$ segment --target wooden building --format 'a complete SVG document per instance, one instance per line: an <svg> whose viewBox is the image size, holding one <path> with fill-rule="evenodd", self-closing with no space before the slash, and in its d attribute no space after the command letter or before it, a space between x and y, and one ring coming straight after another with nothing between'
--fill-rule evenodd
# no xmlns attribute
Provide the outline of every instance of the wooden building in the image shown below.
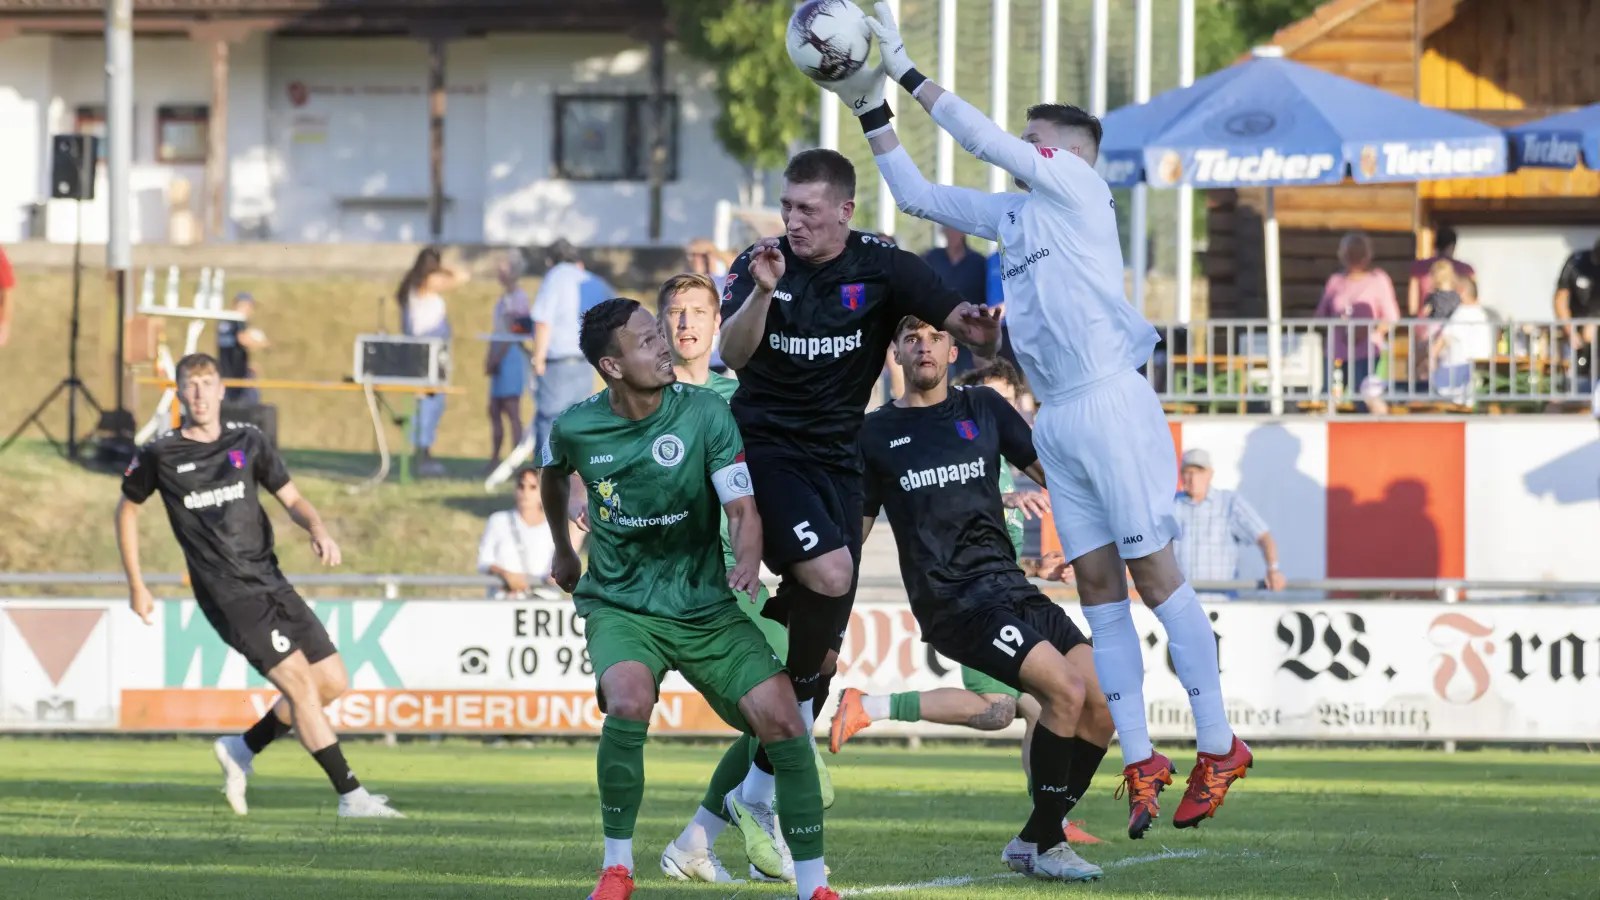
<svg viewBox="0 0 1600 900"><path fill-rule="evenodd" d="M1600 0L1330 0L1306 18L1281 30L1272 40L1292 60L1370 84L1431 106L1448 108L1498 126L1509 126L1600 101ZM1403 308L1409 261L1431 254L1434 228L1448 223L1463 236L1457 256L1478 266L1486 304L1519 318L1547 317L1559 262L1549 262L1561 246L1582 245L1600 230L1600 174L1583 168L1573 171L1527 170L1495 178L1380 186L1346 185L1278 190L1276 195L1281 234L1284 315L1311 315L1327 277L1338 268L1335 249L1346 230L1360 229L1372 236L1379 263L1394 278ZM1261 227L1262 189L1209 192L1209 244L1201 265L1210 282L1210 317L1265 316Z"/></svg>

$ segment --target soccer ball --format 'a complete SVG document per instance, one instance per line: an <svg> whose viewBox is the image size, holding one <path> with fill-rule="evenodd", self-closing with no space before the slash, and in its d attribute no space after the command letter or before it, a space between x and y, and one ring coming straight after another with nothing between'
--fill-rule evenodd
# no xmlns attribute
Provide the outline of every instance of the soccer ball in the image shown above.
<svg viewBox="0 0 1600 900"><path fill-rule="evenodd" d="M857 5L849 0L809 0L796 10L789 23L786 42L789 57L808 77L825 82L839 81L858 72L866 62L871 45L872 34L865 15Z"/></svg>

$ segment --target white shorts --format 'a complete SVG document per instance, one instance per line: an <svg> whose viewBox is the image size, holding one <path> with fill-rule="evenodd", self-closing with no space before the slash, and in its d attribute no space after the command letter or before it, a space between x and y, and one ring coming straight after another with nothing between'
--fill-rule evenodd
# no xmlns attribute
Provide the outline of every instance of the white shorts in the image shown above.
<svg viewBox="0 0 1600 900"><path fill-rule="evenodd" d="M1101 381L1084 392L1062 401L1043 404L1035 421L1034 442L1045 472L1055 525L1065 557L1069 561L1107 544L1116 544L1123 559L1138 559L1155 553L1181 535L1175 516L1177 457L1170 430L1156 393L1136 370Z"/></svg>

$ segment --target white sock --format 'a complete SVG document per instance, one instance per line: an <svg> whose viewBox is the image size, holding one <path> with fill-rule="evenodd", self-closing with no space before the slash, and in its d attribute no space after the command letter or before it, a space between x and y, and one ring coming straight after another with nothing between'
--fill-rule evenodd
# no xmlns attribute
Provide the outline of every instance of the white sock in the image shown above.
<svg viewBox="0 0 1600 900"><path fill-rule="evenodd" d="M616 865L624 866L631 875L634 870L632 839L615 839L607 837L604 841L604 855L603 868L609 868Z"/></svg>
<svg viewBox="0 0 1600 900"><path fill-rule="evenodd" d="M811 700L798 701L798 706L802 719L805 724L806 732L809 741L814 748L816 744L815 725L815 711Z"/></svg>
<svg viewBox="0 0 1600 900"><path fill-rule="evenodd" d="M827 887L826 870L823 858L819 857L812 860L794 860L794 866L797 892L801 900L809 900L818 888Z"/></svg>
<svg viewBox="0 0 1600 900"><path fill-rule="evenodd" d="M1197 748L1204 753L1225 754L1231 749L1234 735L1228 720L1221 691L1217 649L1211 625L1191 586L1186 581L1169 597L1153 609L1167 633L1170 654L1179 679L1188 694L1197 732Z"/></svg>
<svg viewBox="0 0 1600 900"><path fill-rule="evenodd" d="M702 807L698 807L693 818L675 842L678 848L685 851L697 851L709 849L727 826L728 822Z"/></svg>
<svg viewBox="0 0 1600 900"><path fill-rule="evenodd" d="M872 721L888 719L891 714L891 695L867 695L862 698L862 707Z"/></svg>
<svg viewBox="0 0 1600 900"><path fill-rule="evenodd" d="M353 802L364 801L369 797L369 793L364 786L360 786L345 794L340 795L341 800L348 799Z"/></svg>
<svg viewBox="0 0 1600 900"><path fill-rule="evenodd" d="M252 751L242 735L231 735L226 742L230 754L236 762L245 763L251 762L256 754Z"/></svg>
<svg viewBox="0 0 1600 900"><path fill-rule="evenodd" d="M740 799L747 804L753 804L771 806L775 798L775 774L766 773L753 763L740 789Z"/></svg>
<svg viewBox="0 0 1600 900"><path fill-rule="evenodd" d="M1144 674L1141 645L1131 615L1131 600L1116 603L1081 606L1082 611L1089 624L1093 641L1093 659L1098 679L1105 694L1116 729L1125 765L1145 761L1154 753L1148 733L1142 686Z"/></svg>

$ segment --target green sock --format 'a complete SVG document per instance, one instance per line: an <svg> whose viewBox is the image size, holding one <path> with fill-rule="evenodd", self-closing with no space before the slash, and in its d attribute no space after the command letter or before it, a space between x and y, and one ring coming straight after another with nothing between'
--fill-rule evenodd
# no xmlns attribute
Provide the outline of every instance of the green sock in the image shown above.
<svg viewBox="0 0 1600 900"><path fill-rule="evenodd" d="M823 811L820 785L811 744L807 737L803 736L765 746L774 769L777 802L782 809L780 824L795 861L817 860L823 856Z"/></svg>
<svg viewBox="0 0 1600 900"><path fill-rule="evenodd" d="M921 721L920 702L920 692L902 692L892 694L890 698L890 719L894 721L911 722Z"/></svg>
<svg viewBox="0 0 1600 900"><path fill-rule="evenodd" d="M727 795L738 788L746 776L757 746L755 739L748 735L741 735L727 750L714 771L707 791L702 801L702 807L725 821L729 821L724 802Z"/></svg>
<svg viewBox="0 0 1600 900"><path fill-rule="evenodd" d="M644 790L644 745L647 739L648 723L609 716L604 720L597 756L597 774L602 811L604 837L615 839L628 839L632 837Z"/></svg>

